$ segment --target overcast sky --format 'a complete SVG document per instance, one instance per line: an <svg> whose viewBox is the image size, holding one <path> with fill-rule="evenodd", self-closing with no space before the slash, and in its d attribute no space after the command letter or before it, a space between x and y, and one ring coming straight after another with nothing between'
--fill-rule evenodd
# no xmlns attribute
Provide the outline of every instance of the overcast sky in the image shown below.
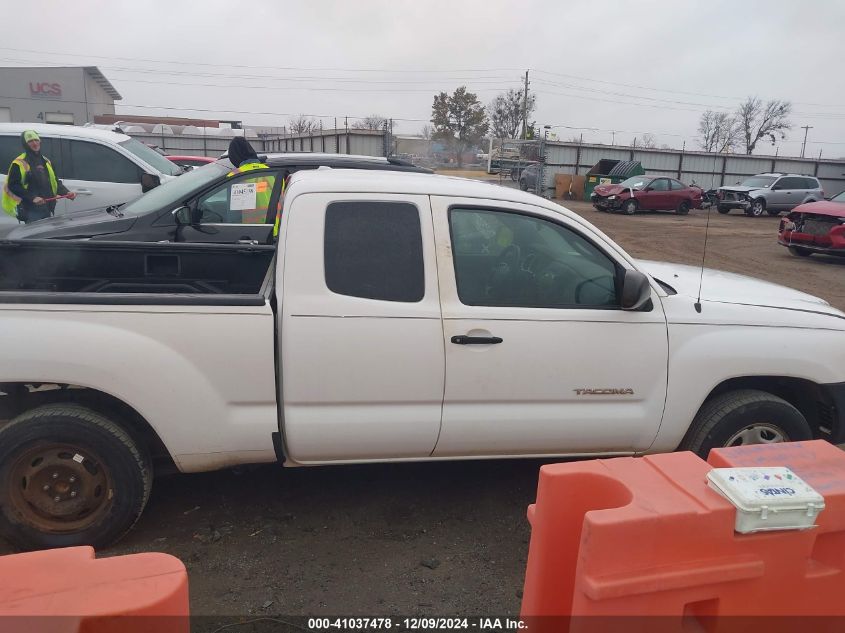
<svg viewBox="0 0 845 633"><path fill-rule="evenodd" d="M0 48L1 65L98 65L123 97L117 112L242 119L246 124L285 125L291 113L321 115L327 128L337 119L376 113L397 119L397 132L416 133L430 117L433 94L465 85L486 104L499 92L520 86L525 69L530 69L530 88L537 96L536 123L561 127L553 129L563 140L583 132L585 141L608 142L629 143L633 136L651 132L661 144L695 146L697 120L704 109L731 109L748 94L793 101L793 128L778 149L781 154L798 155L804 131L797 126L811 125L807 155L845 156L845 82L841 80L845 2L834 0L794 2L730 0L687 1L463 0L269 0L181 2L172 0L53 2L29 0L14 4L14 27L5 29ZM775 148L766 142L755 153L774 153Z"/></svg>

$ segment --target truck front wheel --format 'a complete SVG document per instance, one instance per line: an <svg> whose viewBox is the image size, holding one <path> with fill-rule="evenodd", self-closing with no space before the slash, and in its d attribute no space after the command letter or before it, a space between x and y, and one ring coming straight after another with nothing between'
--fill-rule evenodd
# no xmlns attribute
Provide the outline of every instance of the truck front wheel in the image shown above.
<svg viewBox="0 0 845 633"><path fill-rule="evenodd" d="M811 428L801 412L786 401L770 393L758 390L744 389L722 394L706 401L699 411L679 448L693 451L705 460L711 448L808 440L813 438Z"/></svg>
<svg viewBox="0 0 845 633"><path fill-rule="evenodd" d="M119 539L138 519L149 497L152 481L151 459L123 428L94 411L72 404L55 404L37 408L22 414L0 429L0 534L16 546L25 550L85 545L104 547Z"/></svg>

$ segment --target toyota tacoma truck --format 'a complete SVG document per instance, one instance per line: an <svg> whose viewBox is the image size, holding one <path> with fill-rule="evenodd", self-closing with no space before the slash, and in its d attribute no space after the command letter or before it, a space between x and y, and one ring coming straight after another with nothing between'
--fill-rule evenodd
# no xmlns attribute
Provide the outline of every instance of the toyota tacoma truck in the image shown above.
<svg viewBox="0 0 845 633"><path fill-rule="evenodd" d="M281 462L286 466L518 457L636 455L685 449L704 455L713 447L822 438L841 443L845 428L845 314L812 295L746 277L677 264L637 261L582 217L537 196L480 182L431 175L320 169L294 175L284 198L278 244L184 244L49 240L6 241L0 245L0 532L21 549L111 543L131 528L142 512L156 471L199 472L248 463Z"/></svg>

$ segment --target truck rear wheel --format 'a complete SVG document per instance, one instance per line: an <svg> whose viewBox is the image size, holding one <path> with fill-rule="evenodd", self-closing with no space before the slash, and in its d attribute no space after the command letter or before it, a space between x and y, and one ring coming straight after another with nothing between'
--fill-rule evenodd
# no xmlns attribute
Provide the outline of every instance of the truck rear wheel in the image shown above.
<svg viewBox="0 0 845 633"><path fill-rule="evenodd" d="M812 439L812 432L804 416L793 406L784 400L770 393L758 390L744 389L721 394L707 401L700 409L679 448L693 451L705 460L711 448L808 440Z"/></svg>
<svg viewBox="0 0 845 633"><path fill-rule="evenodd" d="M152 482L152 470L149 456L120 426L94 411L72 404L55 404L37 408L22 414L0 429L0 534L16 546L25 550L85 545L104 547L117 540L135 524L148 500Z"/></svg>

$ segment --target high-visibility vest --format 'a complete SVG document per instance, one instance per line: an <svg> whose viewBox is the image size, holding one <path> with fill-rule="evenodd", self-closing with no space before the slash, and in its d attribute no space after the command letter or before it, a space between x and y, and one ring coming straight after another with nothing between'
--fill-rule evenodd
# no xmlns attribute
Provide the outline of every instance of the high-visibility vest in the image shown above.
<svg viewBox="0 0 845 633"><path fill-rule="evenodd" d="M16 210L22 199L13 193L8 187L9 178L8 175L2 191L2 207L4 212L13 217L17 216ZM22 153L13 160L10 166L8 174L11 175L11 171L17 166L21 173L21 183L24 189L28 189L28 180L31 169L30 165L25 159L27 153ZM57 179L49 159L43 157L46 169L47 169L53 197L57 194L58 186Z"/></svg>
<svg viewBox="0 0 845 633"><path fill-rule="evenodd" d="M256 181L256 208L249 210L242 210L242 223L264 223L272 194L272 188L270 178L273 178L269 176ZM238 168L229 172L227 178L251 171L269 168L265 164L258 162L251 162L242 165Z"/></svg>

